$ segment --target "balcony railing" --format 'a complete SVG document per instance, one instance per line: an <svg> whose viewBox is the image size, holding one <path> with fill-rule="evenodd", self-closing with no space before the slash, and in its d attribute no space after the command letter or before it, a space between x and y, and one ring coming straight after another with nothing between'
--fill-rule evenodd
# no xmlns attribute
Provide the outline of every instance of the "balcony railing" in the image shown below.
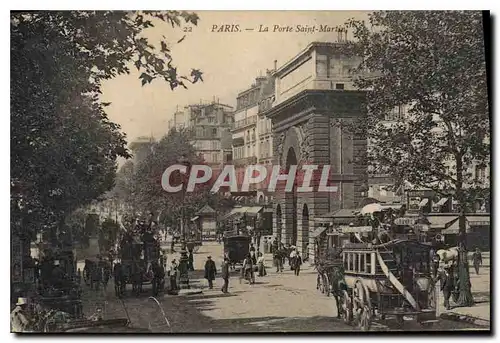
<svg viewBox="0 0 500 343"><path fill-rule="evenodd" d="M254 156L244 158L236 159L233 160L233 164L237 166L245 166L255 164L257 163L257 158Z"/></svg>
<svg viewBox="0 0 500 343"><path fill-rule="evenodd" d="M240 128L256 124L257 120L257 116L253 116L235 122L233 128L234 129L240 129Z"/></svg>

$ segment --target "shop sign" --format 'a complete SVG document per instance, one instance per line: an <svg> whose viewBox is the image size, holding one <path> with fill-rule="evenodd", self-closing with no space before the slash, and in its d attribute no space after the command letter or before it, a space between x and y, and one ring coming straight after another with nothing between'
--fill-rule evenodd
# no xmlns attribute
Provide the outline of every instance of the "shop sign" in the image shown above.
<svg viewBox="0 0 500 343"><path fill-rule="evenodd" d="M426 198L430 198L435 196L435 192L430 190L415 190L411 191L408 191L407 193L409 197L417 197Z"/></svg>
<svg viewBox="0 0 500 343"><path fill-rule="evenodd" d="M372 226L359 226L355 227L347 226L342 226L341 229L343 233L361 233L370 232L373 230Z"/></svg>
<svg viewBox="0 0 500 343"><path fill-rule="evenodd" d="M405 226L410 226L415 224L415 219L413 218L397 218L394 220L394 224L396 225Z"/></svg>

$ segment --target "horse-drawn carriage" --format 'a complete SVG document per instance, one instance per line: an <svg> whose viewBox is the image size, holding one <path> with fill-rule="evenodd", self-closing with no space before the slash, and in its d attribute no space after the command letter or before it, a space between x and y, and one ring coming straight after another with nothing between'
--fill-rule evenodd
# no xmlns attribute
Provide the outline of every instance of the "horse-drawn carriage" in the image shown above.
<svg viewBox="0 0 500 343"><path fill-rule="evenodd" d="M424 326L429 326L436 322L436 291L431 271L430 245L424 244L414 240L394 240L383 244L375 245L368 243L346 243L342 250L336 254L335 259L318 264L318 288L328 295L332 294L337 302L338 315L348 323L354 322L361 330L368 330L374 318L379 318L383 320L390 316L394 316L399 324L403 325L405 317L412 317Z"/></svg>
<svg viewBox="0 0 500 343"><path fill-rule="evenodd" d="M126 234L120 243L119 252L120 263L114 266L120 269L118 273L115 269L115 284L120 285L116 290L118 295L124 292L127 284L132 284L134 293L138 295L142 290L142 285L151 283L153 279L152 266L153 262L160 263L160 244L152 235L139 237L138 235L130 234ZM119 276L119 280L116 280L116 276Z"/></svg>
<svg viewBox="0 0 500 343"><path fill-rule="evenodd" d="M246 235L239 235L235 233L229 232L224 233L224 254L228 257L230 265L243 264L244 260L249 254L250 245L251 241L251 237Z"/></svg>

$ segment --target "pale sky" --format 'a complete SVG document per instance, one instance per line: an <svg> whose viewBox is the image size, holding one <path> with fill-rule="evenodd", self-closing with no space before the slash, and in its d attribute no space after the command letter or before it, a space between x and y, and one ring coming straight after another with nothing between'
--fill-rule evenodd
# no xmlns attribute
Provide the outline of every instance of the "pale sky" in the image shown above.
<svg viewBox="0 0 500 343"><path fill-rule="evenodd" d="M272 32L274 25L291 26L295 32L297 25L315 27L317 32L320 25L336 26L342 24L349 18L366 19L368 12L346 11L199 11L199 26L194 26L191 33L185 33L181 29L162 24L147 31L146 36L155 44L164 35L169 43L174 61L180 74L189 75L192 67L202 70L204 82L190 85L188 90L178 88L172 91L167 83L157 80L142 88L137 70L132 66L130 75L122 75L104 84L102 100L113 103L107 109L110 119L120 125L129 142L139 136L153 134L157 139L167 133L168 122L177 106L182 107L191 103L199 103L200 100L209 101L215 97L227 105L235 106L237 94L249 87L259 74L265 75L266 69L272 69L276 59L278 68L292 58L313 41L335 41L338 35L334 32L329 33L321 32L310 33L292 32ZM230 25L238 24L243 32L211 32L213 25ZM269 32L257 32L260 25L269 26ZM185 34L186 38L180 44L175 43ZM247 32L246 28L254 28Z"/></svg>

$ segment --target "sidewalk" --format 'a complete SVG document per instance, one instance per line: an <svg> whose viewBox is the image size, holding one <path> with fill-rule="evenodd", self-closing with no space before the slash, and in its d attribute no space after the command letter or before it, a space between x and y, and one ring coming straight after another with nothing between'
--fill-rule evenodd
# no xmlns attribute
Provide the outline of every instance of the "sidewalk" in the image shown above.
<svg viewBox="0 0 500 343"><path fill-rule="evenodd" d="M475 274L474 268L471 268L470 273L472 292L475 301L475 305L472 307L453 307L449 310L445 310L442 299L442 293L439 294L439 313L441 313L440 317L444 319L467 322L482 326L490 327L490 312L491 308L490 295L490 268L486 267L487 268L480 268L479 275Z"/></svg>

